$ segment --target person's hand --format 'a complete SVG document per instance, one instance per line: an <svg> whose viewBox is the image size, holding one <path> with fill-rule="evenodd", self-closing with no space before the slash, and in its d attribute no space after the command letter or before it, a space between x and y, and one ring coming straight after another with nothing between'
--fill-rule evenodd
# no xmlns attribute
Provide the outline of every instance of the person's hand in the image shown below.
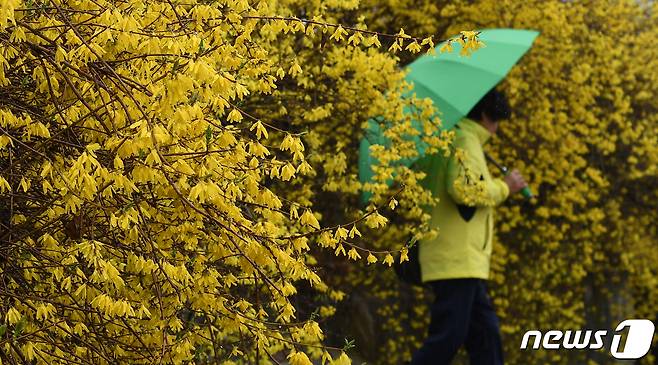
<svg viewBox="0 0 658 365"><path fill-rule="evenodd" d="M508 185L511 194L514 194L518 192L522 189L527 186L527 184L522 176L518 170L514 169L508 174L504 178L505 183Z"/></svg>

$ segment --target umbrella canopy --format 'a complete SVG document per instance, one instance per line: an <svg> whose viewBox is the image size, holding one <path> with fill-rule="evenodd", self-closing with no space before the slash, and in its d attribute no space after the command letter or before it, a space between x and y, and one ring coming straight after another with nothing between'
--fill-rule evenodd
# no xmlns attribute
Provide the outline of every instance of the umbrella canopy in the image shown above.
<svg viewBox="0 0 658 365"><path fill-rule="evenodd" d="M441 113L442 128L450 129L464 116L468 113L481 98L501 81L524 54L528 51L539 32L528 30L502 29L481 30L479 38L486 45L469 56L460 56L461 46L458 42L453 42L453 51L449 53L439 53L438 49L444 44L438 44L436 55L425 55L408 65L407 81L413 83L413 93L420 98L430 98ZM365 136L360 143L359 160L359 178L362 183L371 181L373 176L372 166L376 161L370 156L369 147L375 144L387 145L388 141L383 135L383 131L375 120L369 120ZM419 157L423 157L425 148L418 140L417 145ZM401 162L409 166L415 161L407 160ZM367 193L363 198L367 200Z"/></svg>

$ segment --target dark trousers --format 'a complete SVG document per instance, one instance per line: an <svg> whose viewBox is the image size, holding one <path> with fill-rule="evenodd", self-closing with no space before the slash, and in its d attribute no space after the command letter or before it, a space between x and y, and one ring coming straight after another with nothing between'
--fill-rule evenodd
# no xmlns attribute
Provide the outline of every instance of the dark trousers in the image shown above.
<svg viewBox="0 0 658 365"><path fill-rule="evenodd" d="M430 282L436 298L431 306L431 320L429 328L429 334L422 346L413 356L412 365L449 365L461 346L465 345L469 356L471 365L503 365L503 358L499 322L487 293L485 280L480 279L451 279Z"/></svg>

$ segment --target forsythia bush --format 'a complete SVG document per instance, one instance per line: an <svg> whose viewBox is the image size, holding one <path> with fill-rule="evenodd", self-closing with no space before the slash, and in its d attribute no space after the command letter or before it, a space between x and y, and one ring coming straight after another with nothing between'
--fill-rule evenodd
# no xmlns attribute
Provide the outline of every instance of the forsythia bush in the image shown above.
<svg viewBox="0 0 658 365"><path fill-rule="evenodd" d="M0 243L0 364L269 363L310 364L311 358L336 364L351 363L342 347L328 348L320 324L335 312L334 304L346 295L326 284L333 264L351 259L390 265L402 242L387 241L377 246L360 241L361 232L385 226L388 214L400 201L399 215L415 222L414 230L425 229L420 205L431 200L417 182L419 175L403 167L381 168L372 205L359 208L354 153L364 122L372 116L382 116L395 125L393 152L380 153L382 163L413 155L415 149L400 136L413 130L404 106L417 105L416 119L426 126L425 139L436 148L447 148L449 140L429 135L438 122L429 103L402 96L406 89L394 53L400 51L415 53L433 48L432 39L414 39L398 29L385 34L368 31L353 1L169 1L7 0L0 7L0 210L3 228ZM383 182L394 174L398 181L390 189Z"/></svg>
<svg viewBox="0 0 658 365"><path fill-rule="evenodd" d="M360 10L373 31L392 31L402 23L408 33L434 34L438 40L464 29L507 27L542 31L534 46L502 84L515 110L511 121L501 124L499 135L486 148L507 166L520 168L538 197L529 205L518 196L499 209L491 291L502 325L507 361L512 364L611 363L611 356L606 352L518 350L524 332L531 329L612 329L625 318L655 318L658 311L658 263L656 217L657 140L658 48L652 46L658 27L658 5L651 1L489 1L373 1L362 1ZM391 271L355 266L331 280L346 292L353 292L368 308L355 304L346 307L345 317L365 323L353 331L363 354L376 364L401 364L423 340L429 315L426 308L427 293L399 285ZM377 233L376 243L388 248L405 237L396 226ZM402 55L402 62L410 62L416 55ZM372 343L364 333L379 334ZM362 321L364 312L374 317L371 321Z"/></svg>
<svg viewBox="0 0 658 365"><path fill-rule="evenodd" d="M408 236L428 230L421 206L432 200L419 184L422 175L393 162L413 155L415 149L403 136L414 132L404 107L415 105L429 141L438 151L448 148L451 136L429 136L439 123L430 104L407 96L400 67L440 40L466 29L494 27L533 28L542 32L534 47L503 84L516 112L488 149L508 165L522 169L538 196L532 206L513 199L499 213L492 291L503 325L507 359L514 364L607 362L605 354L518 351L521 336L526 329L609 327L625 317L655 317L658 306L656 235L656 133L657 55L652 40L658 30L657 4L647 1L371 1L86 1L7 0L0 7L0 216L3 227L0 242L0 363L274 363L309 364L312 359L347 365L343 336L355 337L358 350L374 364L401 364L424 335L427 318L421 290L400 286L389 267ZM391 148L373 151L381 161L369 206L360 206L356 153L365 122L374 116L390 122Z"/></svg>

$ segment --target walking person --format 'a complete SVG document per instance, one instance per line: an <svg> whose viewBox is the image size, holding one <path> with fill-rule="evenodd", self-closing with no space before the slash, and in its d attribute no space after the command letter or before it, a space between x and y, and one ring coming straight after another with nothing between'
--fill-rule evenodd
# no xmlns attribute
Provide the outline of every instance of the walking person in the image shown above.
<svg viewBox="0 0 658 365"><path fill-rule="evenodd" d="M448 365L462 345L467 349L471 365L503 365L503 355L499 323L487 291L486 281L489 276L494 220L494 207L506 200L509 195L517 192L527 186L520 173L516 169L501 179L493 178L487 167L483 146L497 130L499 122L510 117L510 107L504 94L492 88L472 109L469 114L456 125L455 147L466 151L465 159L459 163L454 156L440 162L428 177L431 191L441 200L432 210L432 226L439 229L439 236L420 242L419 253L422 281L432 287L435 297L430 309L431 317L428 336L419 350L414 354L411 365ZM464 176L466 168L470 175L480 179L484 186L483 197L474 203L453 183Z"/></svg>

